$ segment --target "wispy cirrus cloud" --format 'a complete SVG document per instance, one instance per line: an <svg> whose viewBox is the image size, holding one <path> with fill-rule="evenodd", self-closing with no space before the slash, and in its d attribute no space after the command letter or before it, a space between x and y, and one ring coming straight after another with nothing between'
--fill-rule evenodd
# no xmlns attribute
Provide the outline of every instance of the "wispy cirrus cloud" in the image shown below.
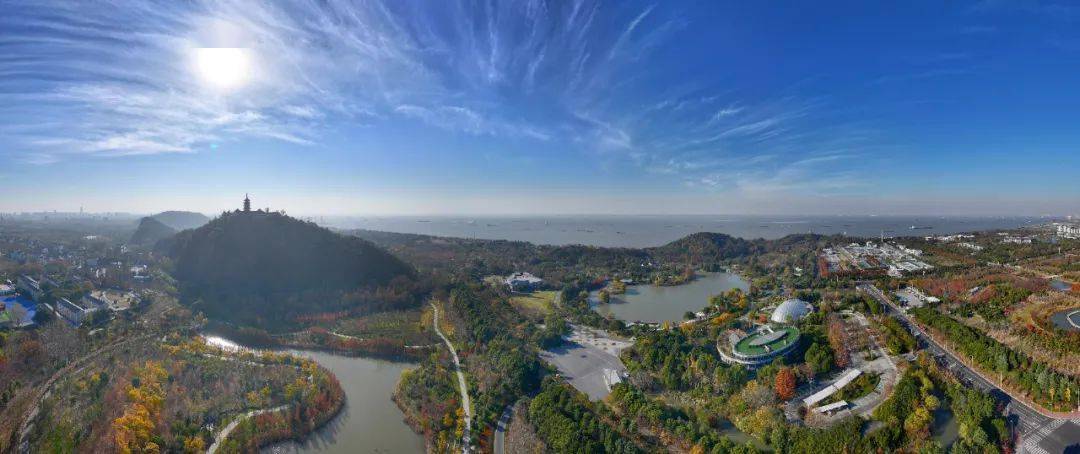
<svg viewBox="0 0 1080 454"><path fill-rule="evenodd" d="M282 1L229 0L185 3L134 2L124 7L103 8L80 4L21 4L0 21L0 44L12 50L0 58L0 111L13 158L40 164L87 156L115 157L208 151L221 144L263 139L303 147L320 146L328 130L407 123L445 134L526 141L546 146L571 148L602 162L625 162L648 173L708 187L746 187L748 181L782 181L808 165L798 163L832 151L833 130L820 125L845 126L831 117L827 100L790 93L751 96L729 87L691 81L656 93L653 80L676 77L651 61L652 54L672 43L691 19L660 3L626 8L590 0L560 2L529 0L522 4L449 2L422 5L402 2ZM201 47L240 47L250 49L253 69L249 84L228 94L212 90L200 81L193 64L192 50ZM825 165L814 173L798 174L805 179L829 179Z"/></svg>
<svg viewBox="0 0 1080 454"><path fill-rule="evenodd" d="M529 1L523 9L511 5L450 3L436 7L377 2L262 2L240 0L184 4L135 1L121 9L75 4L21 4L0 22L6 32L1 42L12 51L0 60L0 98L8 107L5 113L31 126L42 118L59 119L69 127L18 134L14 140L27 156L122 155L193 152L220 141L260 138L314 145L327 124L360 122L397 117L416 119L442 129L474 135L504 135L549 140L551 125L567 128L574 118L563 102L606 80L612 62L640 53L638 30L655 5L641 12L617 35L605 39L594 21L602 5L587 0L564 3ZM215 93L200 83L193 67L192 50L201 47L243 47L251 50L255 68L251 83L234 93ZM516 88L542 92L556 111L541 120L531 120L525 101L510 93ZM653 36L656 30L644 30L642 36ZM608 62L596 57L608 53Z"/></svg>

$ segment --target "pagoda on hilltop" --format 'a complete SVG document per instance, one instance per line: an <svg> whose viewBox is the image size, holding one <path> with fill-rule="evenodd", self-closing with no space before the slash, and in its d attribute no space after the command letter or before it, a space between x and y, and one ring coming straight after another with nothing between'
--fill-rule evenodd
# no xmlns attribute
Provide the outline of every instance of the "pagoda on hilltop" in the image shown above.
<svg viewBox="0 0 1080 454"><path fill-rule="evenodd" d="M251 210L251 202L249 197L247 193L246 192L245 197L243 200L243 212L250 212Z"/></svg>

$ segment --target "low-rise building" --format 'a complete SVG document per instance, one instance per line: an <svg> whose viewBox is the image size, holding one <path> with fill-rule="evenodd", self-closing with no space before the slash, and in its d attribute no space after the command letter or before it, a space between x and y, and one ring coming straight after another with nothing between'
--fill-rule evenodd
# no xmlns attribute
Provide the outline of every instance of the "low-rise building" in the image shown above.
<svg viewBox="0 0 1080 454"><path fill-rule="evenodd" d="M741 364L752 368L756 368L771 363L774 359L787 355L794 350L800 340L800 333L798 329L792 326L770 326L766 325L747 335L735 332L730 332L725 343L723 336L717 343L717 347L721 360L729 364Z"/></svg>
<svg viewBox="0 0 1080 454"><path fill-rule="evenodd" d="M505 279L504 283L508 286L511 291L522 292L528 292L534 290L542 284L543 280L540 278L527 272L518 272L511 275Z"/></svg>
<svg viewBox="0 0 1080 454"><path fill-rule="evenodd" d="M1080 224L1066 223L1057 224L1057 234L1059 237L1071 239L1080 239Z"/></svg>
<svg viewBox="0 0 1080 454"><path fill-rule="evenodd" d="M977 252L983 250L983 246L969 242L959 242L961 243L957 243L957 245Z"/></svg>
<svg viewBox="0 0 1080 454"><path fill-rule="evenodd" d="M131 308L136 303L136 296L132 293L120 293L101 290L93 290L83 297L83 306L93 307L115 311L122 311Z"/></svg>
<svg viewBox="0 0 1080 454"><path fill-rule="evenodd" d="M74 325L79 325L85 321L92 314L102 308L85 302L78 304L66 298L59 298L56 302L56 308L60 315Z"/></svg>
<svg viewBox="0 0 1080 454"><path fill-rule="evenodd" d="M1004 237L1002 241L1003 243L1020 244L1031 244L1033 240L1033 237L1021 236L1014 236L1010 235Z"/></svg>
<svg viewBox="0 0 1080 454"><path fill-rule="evenodd" d="M35 301L37 301L45 294L39 281L27 275L21 275L18 279L17 286L19 290L26 296Z"/></svg>

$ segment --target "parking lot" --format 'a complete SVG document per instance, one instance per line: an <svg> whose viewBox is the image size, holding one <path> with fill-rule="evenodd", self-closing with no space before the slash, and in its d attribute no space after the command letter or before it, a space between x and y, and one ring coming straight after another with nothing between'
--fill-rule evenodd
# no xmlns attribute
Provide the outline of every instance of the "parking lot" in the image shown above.
<svg viewBox="0 0 1080 454"><path fill-rule="evenodd" d="M555 348L541 352L541 358L558 369L560 374L574 387L596 401L610 394L611 386L621 381L627 372L618 356L619 352L633 344L629 341L613 337L602 331L582 327L574 326L571 335L567 336L563 344Z"/></svg>

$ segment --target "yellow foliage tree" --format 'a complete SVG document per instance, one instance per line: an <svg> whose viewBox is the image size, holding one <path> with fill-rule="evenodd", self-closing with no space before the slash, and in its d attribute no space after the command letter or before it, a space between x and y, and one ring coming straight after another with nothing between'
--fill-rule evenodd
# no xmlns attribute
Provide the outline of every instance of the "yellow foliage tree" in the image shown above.
<svg viewBox="0 0 1080 454"><path fill-rule="evenodd" d="M159 362L147 361L144 366L135 369L138 386L129 385L126 393L130 401L123 414L113 422L114 438L121 453L126 454L138 453L144 454L160 453L160 447L150 440L163 405L165 392L162 383L168 375Z"/></svg>
<svg viewBox="0 0 1080 454"><path fill-rule="evenodd" d="M190 454L196 454L204 452L206 448L203 438L195 435L189 437L184 440L184 452Z"/></svg>

